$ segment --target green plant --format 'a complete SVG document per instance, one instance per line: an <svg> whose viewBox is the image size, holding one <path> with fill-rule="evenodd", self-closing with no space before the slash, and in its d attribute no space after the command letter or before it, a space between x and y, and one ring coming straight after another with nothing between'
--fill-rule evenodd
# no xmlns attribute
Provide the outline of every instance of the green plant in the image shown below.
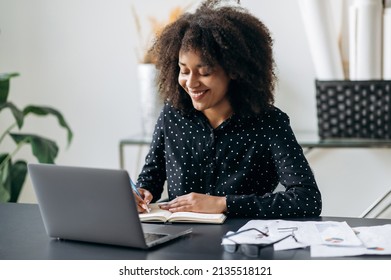
<svg viewBox="0 0 391 280"><path fill-rule="evenodd" d="M60 126L67 130L67 142L69 147L73 136L73 133L60 112L55 109L48 107L31 105L27 106L22 110L18 109L13 103L7 100L10 86L10 78L20 75L17 73L5 73L0 75L0 111L7 108L11 111L15 122L10 125L0 136L0 148L4 139L8 136L12 138L16 145L13 151L4 153L3 148L0 151L0 202L17 202L21 190L27 174L27 162L24 160L18 160L14 161L13 158L23 145L30 145L32 149L32 153L40 163L54 163L54 160L57 156L59 150L57 144L52 140L33 134L14 133L13 131L22 129L25 119L28 115L33 114L40 116L52 115L56 117Z"/></svg>

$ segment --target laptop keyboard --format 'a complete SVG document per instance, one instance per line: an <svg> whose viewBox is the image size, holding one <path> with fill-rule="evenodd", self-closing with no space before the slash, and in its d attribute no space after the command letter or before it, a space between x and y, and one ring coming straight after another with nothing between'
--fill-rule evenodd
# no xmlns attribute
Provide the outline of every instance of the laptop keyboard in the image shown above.
<svg viewBox="0 0 391 280"><path fill-rule="evenodd" d="M144 237L147 244L163 237L167 236L167 234L162 234L148 233L144 233Z"/></svg>

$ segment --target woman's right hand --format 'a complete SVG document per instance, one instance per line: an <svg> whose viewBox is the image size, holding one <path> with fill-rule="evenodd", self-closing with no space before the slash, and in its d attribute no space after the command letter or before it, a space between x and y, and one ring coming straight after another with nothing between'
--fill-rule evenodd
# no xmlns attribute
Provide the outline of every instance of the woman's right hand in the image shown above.
<svg viewBox="0 0 391 280"><path fill-rule="evenodd" d="M138 212L141 213L147 212L149 208L148 207L149 203L152 201L153 197L153 196L149 191L142 188L138 188L138 190L140 193L142 197L141 199L137 194L134 195L136 202Z"/></svg>

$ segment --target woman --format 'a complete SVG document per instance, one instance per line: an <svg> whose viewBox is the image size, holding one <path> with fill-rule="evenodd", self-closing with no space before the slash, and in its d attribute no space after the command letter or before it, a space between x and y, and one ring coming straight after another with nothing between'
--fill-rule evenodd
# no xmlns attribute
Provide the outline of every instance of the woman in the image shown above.
<svg viewBox="0 0 391 280"><path fill-rule="evenodd" d="M172 212L185 211L208 213L225 213L229 216L236 216L260 218L280 218L318 216L321 211L321 196L312 172L291 129L288 116L273 105L275 80L271 35L265 25L246 10L237 6L222 6L220 1L207 0L193 13L187 13L163 30L151 50L157 59L159 90L166 103L157 122L153 136L153 140L142 171L139 176L137 184L143 199L137 198L139 213L146 210L145 204L160 199L165 180L168 186L169 202L160 207ZM285 191L273 193L279 183L285 187Z"/></svg>

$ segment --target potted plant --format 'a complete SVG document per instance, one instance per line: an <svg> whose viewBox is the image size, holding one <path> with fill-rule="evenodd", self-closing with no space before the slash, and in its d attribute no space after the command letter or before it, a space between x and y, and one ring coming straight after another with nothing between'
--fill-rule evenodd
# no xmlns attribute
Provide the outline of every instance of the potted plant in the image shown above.
<svg viewBox="0 0 391 280"><path fill-rule="evenodd" d="M53 108L42 106L28 105L22 111L14 104L8 100L8 96L10 84L10 79L19 75L18 73L4 73L0 75L0 112L4 109L9 108L15 121L2 131L0 133L0 202L17 202L21 190L27 174L27 161L19 159L14 161L15 154L25 145L30 145L34 156L41 163L53 163L58 153L58 145L52 140L33 134L16 133L15 130L21 130L25 119L28 115L33 114L40 116L52 115L56 117L60 126L67 130L67 143L70 144L73 136L73 133L60 112ZM10 137L15 142L15 148L9 152L4 152L4 148L1 148L3 141L6 137Z"/></svg>
<svg viewBox="0 0 391 280"><path fill-rule="evenodd" d="M137 59L138 59L137 71L140 93L142 127L142 135L145 136L150 137L153 132L155 123L159 115L163 102L159 97L156 82L156 77L158 74L155 65L156 59L149 50L154 38L160 35L164 28L166 26L176 21L189 7L182 8L178 6L171 10L168 19L163 21L160 21L153 17L148 17L151 27L151 32L147 32L147 36L145 37L143 26L134 6L132 6L132 12L135 23L135 25L139 46L136 50Z"/></svg>

